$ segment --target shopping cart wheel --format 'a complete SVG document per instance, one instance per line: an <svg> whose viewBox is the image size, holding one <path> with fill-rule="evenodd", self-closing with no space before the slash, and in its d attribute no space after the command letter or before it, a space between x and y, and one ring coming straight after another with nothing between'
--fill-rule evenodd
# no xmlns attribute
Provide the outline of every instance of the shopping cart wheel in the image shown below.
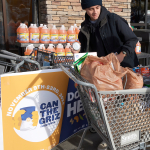
<svg viewBox="0 0 150 150"><path fill-rule="evenodd" d="M101 142L103 143L100 143L97 149L98 150L109 150L107 144L105 142Z"/></svg>
<svg viewBox="0 0 150 150"><path fill-rule="evenodd" d="M94 128L90 128L89 131L92 133L96 133L95 129Z"/></svg>

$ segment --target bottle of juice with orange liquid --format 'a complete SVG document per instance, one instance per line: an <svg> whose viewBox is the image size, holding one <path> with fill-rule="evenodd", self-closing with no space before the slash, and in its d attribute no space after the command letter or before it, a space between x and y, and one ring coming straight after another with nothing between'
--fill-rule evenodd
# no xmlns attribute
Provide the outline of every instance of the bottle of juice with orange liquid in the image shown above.
<svg viewBox="0 0 150 150"><path fill-rule="evenodd" d="M38 48L39 48L39 51L44 51L46 49L44 45L45 44L40 44Z"/></svg>
<svg viewBox="0 0 150 150"><path fill-rule="evenodd" d="M53 44L49 44L48 48L46 50L50 52L55 52L55 46Z"/></svg>
<svg viewBox="0 0 150 150"><path fill-rule="evenodd" d="M42 29L40 31L40 43L49 43L50 39L50 32L46 25L44 25Z"/></svg>
<svg viewBox="0 0 150 150"><path fill-rule="evenodd" d="M57 44L58 42L58 31L55 25L53 25L52 29L50 31L50 43Z"/></svg>
<svg viewBox="0 0 150 150"><path fill-rule="evenodd" d="M24 54L25 56L29 56L33 51L34 48L36 48L32 45L34 44L31 44L27 46L25 51Z"/></svg>
<svg viewBox="0 0 150 150"><path fill-rule="evenodd" d="M67 32L67 43L74 43L76 40L76 33L74 29L74 26L71 26Z"/></svg>
<svg viewBox="0 0 150 150"><path fill-rule="evenodd" d="M80 31L81 26L80 25L78 29L78 27L75 29L76 33L76 42L79 42L78 36Z"/></svg>
<svg viewBox="0 0 150 150"><path fill-rule="evenodd" d="M67 43L66 47L65 48L65 56L73 56L73 53L71 51L70 47L71 47L70 43Z"/></svg>
<svg viewBox="0 0 150 150"><path fill-rule="evenodd" d="M17 29L17 42L19 42L19 37L20 39L19 35L20 37L19 33L19 29L23 24L24 23L20 23L20 25Z"/></svg>
<svg viewBox="0 0 150 150"><path fill-rule="evenodd" d="M60 43L59 43L56 48L56 55L59 56L65 56L65 51L63 45Z"/></svg>
<svg viewBox="0 0 150 150"><path fill-rule="evenodd" d="M35 23L31 29L30 27L29 34L30 32L29 42L32 43L39 43L39 29L36 25Z"/></svg>
<svg viewBox="0 0 150 150"><path fill-rule="evenodd" d="M140 54L141 52L141 45L139 41L138 41L135 48L135 52L136 54Z"/></svg>
<svg viewBox="0 0 150 150"><path fill-rule="evenodd" d="M18 33L19 31L19 42L22 43L29 43L29 31L26 25L25 24L21 24L23 25L19 28Z"/></svg>
<svg viewBox="0 0 150 150"><path fill-rule="evenodd" d="M67 35L67 33L64 25L63 24L59 30L58 43L66 43Z"/></svg>

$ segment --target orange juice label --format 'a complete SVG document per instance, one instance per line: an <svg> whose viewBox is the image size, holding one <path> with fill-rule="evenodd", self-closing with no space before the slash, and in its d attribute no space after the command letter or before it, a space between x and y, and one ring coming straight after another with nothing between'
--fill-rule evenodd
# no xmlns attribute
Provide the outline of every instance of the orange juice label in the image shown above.
<svg viewBox="0 0 150 150"><path fill-rule="evenodd" d="M60 42L66 42L66 34L59 34L59 38L58 38Z"/></svg>
<svg viewBox="0 0 150 150"><path fill-rule="evenodd" d="M39 33L30 33L30 39L31 41L35 41L39 42Z"/></svg>
<svg viewBox="0 0 150 150"><path fill-rule="evenodd" d="M58 34L51 34L50 37L50 41L55 42L59 41L58 40Z"/></svg>
<svg viewBox="0 0 150 150"><path fill-rule="evenodd" d="M57 52L57 56L65 56L65 52Z"/></svg>
<svg viewBox="0 0 150 150"><path fill-rule="evenodd" d="M136 52L141 52L141 46L136 46Z"/></svg>
<svg viewBox="0 0 150 150"><path fill-rule="evenodd" d="M20 33L19 36L19 40L22 41L29 41L29 33Z"/></svg>
<svg viewBox="0 0 150 150"><path fill-rule="evenodd" d="M73 56L73 53L71 52L66 52L66 56Z"/></svg>
<svg viewBox="0 0 150 150"><path fill-rule="evenodd" d="M68 41L73 42L75 42L76 39L76 35L74 34L68 34Z"/></svg>
<svg viewBox="0 0 150 150"><path fill-rule="evenodd" d="M49 34L41 33L41 41L49 41L50 39L50 35Z"/></svg>

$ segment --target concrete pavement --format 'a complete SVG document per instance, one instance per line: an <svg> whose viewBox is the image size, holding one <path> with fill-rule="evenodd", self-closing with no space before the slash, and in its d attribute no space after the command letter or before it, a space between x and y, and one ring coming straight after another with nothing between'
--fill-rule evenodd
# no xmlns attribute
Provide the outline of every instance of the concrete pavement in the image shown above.
<svg viewBox="0 0 150 150"><path fill-rule="evenodd" d="M96 133L92 133L89 131L87 131L87 133L84 139L83 145L82 146L82 150L97 150L98 145L102 142L102 141L98 134ZM51 150L76 150L80 141L83 131L80 131L79 133L70 138L66 141L60 144Z"/></svg>

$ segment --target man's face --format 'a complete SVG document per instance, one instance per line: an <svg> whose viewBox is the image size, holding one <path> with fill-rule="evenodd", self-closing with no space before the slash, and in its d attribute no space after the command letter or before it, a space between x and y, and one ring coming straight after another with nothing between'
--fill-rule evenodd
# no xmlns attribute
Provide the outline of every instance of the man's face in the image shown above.
<svg viewBox="0 0 150 150"><path fill-rule="evenodd" d="M91 21L93 21L97 20L100 14L101 8L101 6L100 5L97 5L93 6L89 8L87 8L85 9L87 13L90 17Z"/></svg>

